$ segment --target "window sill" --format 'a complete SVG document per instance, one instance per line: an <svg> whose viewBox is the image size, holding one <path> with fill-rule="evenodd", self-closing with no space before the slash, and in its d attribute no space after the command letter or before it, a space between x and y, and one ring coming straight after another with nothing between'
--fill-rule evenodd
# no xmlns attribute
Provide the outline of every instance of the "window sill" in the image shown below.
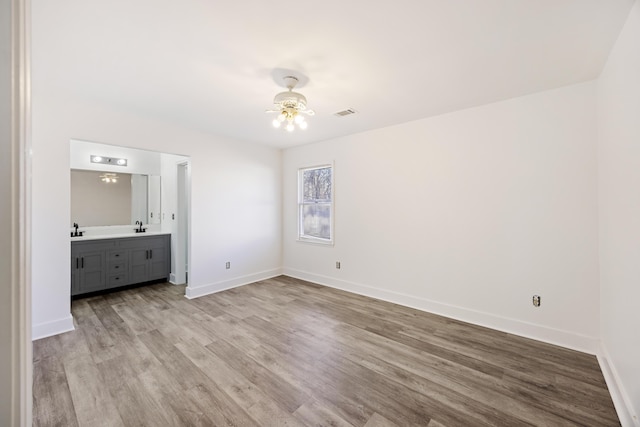
<svg viewBox="0 0 640 427"><path fill-rule="evenodd" d="M334 246L334 244L333 240L328 241L326 240L317 239L301 237L297 237L296 241L302 243L315 245L320 246Z"/></svg>

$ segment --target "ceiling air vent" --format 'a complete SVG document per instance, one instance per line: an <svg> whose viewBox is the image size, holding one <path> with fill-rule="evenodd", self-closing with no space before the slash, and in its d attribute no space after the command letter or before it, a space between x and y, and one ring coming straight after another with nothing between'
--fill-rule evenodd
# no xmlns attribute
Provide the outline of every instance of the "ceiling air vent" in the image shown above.
<svg viewBox="0 0 640 427"><path fill-rule="evenodd" d="M341 117L342 117L354 114L356 113L356 110L350 108L348 109L347 109L334 113L334 116Z"/></svg>

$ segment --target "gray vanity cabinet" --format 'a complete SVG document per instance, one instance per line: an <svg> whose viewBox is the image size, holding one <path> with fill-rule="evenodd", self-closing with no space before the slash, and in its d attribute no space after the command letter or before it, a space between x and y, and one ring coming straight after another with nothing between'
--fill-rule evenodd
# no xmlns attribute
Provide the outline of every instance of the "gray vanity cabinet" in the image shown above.
<svg viewBox="0 0 640 427"><path fill-rule="evenodd" d="M114 246L114 242L110 240L108 241L92 241L74 242L72 245L71 255L72 283L72 295L76 295L106 289L106 252Z"/></svg>
<svg viewBox="0 0 640 427"><path fill-rule="evenodd" d="M130 280L135 283L167 278L170 270L170 235L162 235L160 236L142 237L130 238L127 242L123 242L123 247L129 248L130 253L129 258L129 272Z"/></svg>
<svg viewBox="0 0 640 427"><path fill-rule="evenodd" d="M168 279L170 271L170 243L171 235L157 235L71 242L71 296L161 279Z"/></svg>

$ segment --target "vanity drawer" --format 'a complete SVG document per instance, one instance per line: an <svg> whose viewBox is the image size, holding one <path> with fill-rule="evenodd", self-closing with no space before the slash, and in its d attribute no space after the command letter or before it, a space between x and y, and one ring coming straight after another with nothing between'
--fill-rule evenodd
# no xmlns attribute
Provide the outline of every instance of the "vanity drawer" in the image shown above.
<svg viewBox="0 0 640 427"><path fill-rule="evenodd" d="M123 250L117 250L113 251L109 251L109 261L126 261L127 259L127 251Z"/></svg>
<svg viewBox="0 0 640 427"><path fill-rule="evenodd" d="M108 277L107 282L107 287L114 287L123 286L127 284L127 274L119 274L117 275L113 275Z"/></svg>
<svg viewBox="0 0 640 427"><path fill-rule="evenodd" d="M127 272L127 265L126 261L122 260L124 261L111 261L109 264L109 274L122 274Z"/></svg>

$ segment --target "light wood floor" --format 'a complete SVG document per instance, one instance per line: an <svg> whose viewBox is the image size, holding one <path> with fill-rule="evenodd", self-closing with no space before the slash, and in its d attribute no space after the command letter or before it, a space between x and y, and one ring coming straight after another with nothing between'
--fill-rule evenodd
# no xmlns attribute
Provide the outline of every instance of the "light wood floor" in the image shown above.
<svg viewBox="0 0 640 427"><path fill-rule="evenodd" d="M279 425L346 426L479 426L560 425L609 426L620 425L596 357L282 276L193 300L185 299L183 287L162 284L73 301L72 310L77 330L34 342L34 426L274 426Z"/></svg>

